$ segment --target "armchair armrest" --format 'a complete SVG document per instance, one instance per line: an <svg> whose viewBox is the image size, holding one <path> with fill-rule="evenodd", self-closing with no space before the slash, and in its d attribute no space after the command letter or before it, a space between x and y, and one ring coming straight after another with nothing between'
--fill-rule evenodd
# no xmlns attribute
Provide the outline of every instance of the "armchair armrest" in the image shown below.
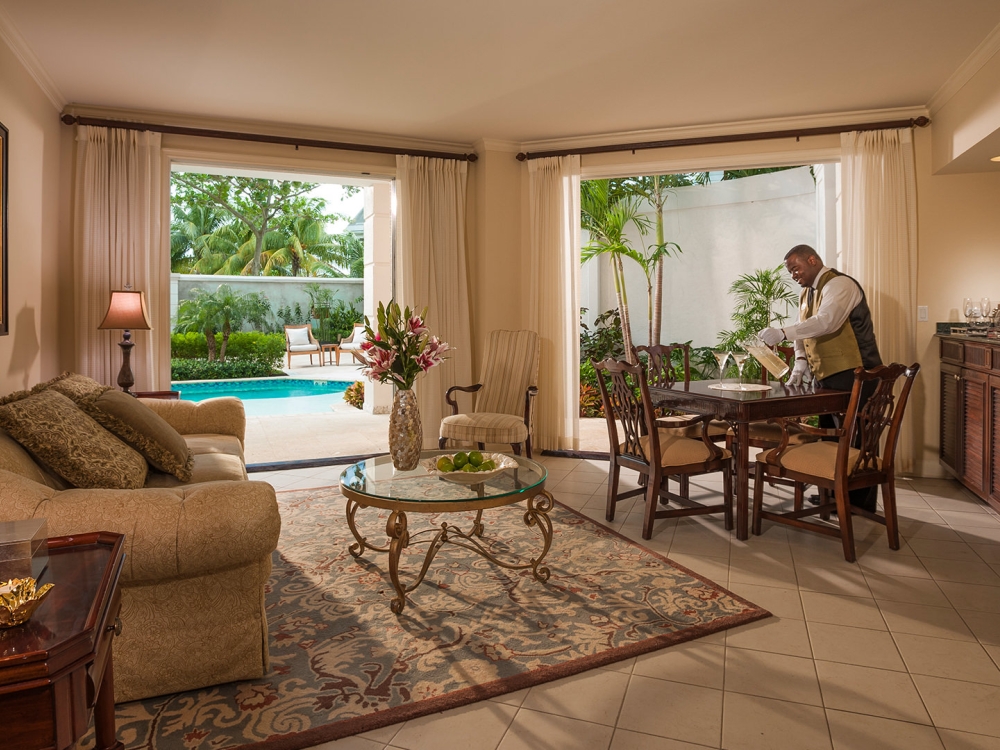
<svg viewBox="0 0 1000 750"><path fill-rule="evenodd" d="M482 388L482 384L476 384L469 386L453 386L447 389L445 396L447 403L452 407L452 415L458 415L458 405L452 394L456 391L471 393L475 393Z"/></svg>
<svg viewBox="0 0 1000 750"><path fill-rule="evenodd" d="M222 397L199 402L177 400L139 399L183 435L194 434L222 434L235 436L243 446L245 437L246 418L243 404L239 399L232 397Z"/></svg>

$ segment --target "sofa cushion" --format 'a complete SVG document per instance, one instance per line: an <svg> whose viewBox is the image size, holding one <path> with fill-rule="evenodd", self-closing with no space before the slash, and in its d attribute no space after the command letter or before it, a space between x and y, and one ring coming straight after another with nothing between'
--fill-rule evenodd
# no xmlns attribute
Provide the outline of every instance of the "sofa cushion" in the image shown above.
<svg viewBox="0 0 1000 750"><path fill-rule="evenodd" d="M188 448L195 456L212 453L220 453L237 456L243 459L243 448L238 438L232 435L216 434L191 434L183 436Z"/></svg>
<svg viewBox="0 0 1000 750"><path fill-rule="evenodd" d="M0 428L0 469L6 470L54 489L60 490L66 488L66 484L56 477L42 469L26 450L4 431Z"/></svg>
<svg viewBox="0 0 1000 750"><path fill-rule="evenodd" d="M64 372L60 376L34 386L31 390L32 394L47 390L52 390L60 393L76 403L88 398L97 396L110 388L84 375L70 372Z"/></svg>
<svg viewBox="0 0 1000 750"><path fill-rule="evenodd" d="M193 458L183 436L150 408L131 395L107 387L101 394L83 399L78 403L79 407L98 422L144 456L153 467L173 475L183 482L189 482L192 476Z"/></svg>
<svg viewBox="0 0 1000 750"><path fill-rule="evenodd" d="M67 397L55 390L45 389L20 400L0 406L0 425L49 470L76 487L94 488L137 489L144 485L148 467L145 459L83 412Z"/></svg>
<svg viewBox="0 0 1000 750"><path fill-rule="evenodd" d="M232 481L247 480L247 475L243 461L241 457L223 453L205 453L194 455L192 478L189 484L214 481ZM166 488L179 486L184 484L173 475L151 469L146 481L146 487Z"/></svg>

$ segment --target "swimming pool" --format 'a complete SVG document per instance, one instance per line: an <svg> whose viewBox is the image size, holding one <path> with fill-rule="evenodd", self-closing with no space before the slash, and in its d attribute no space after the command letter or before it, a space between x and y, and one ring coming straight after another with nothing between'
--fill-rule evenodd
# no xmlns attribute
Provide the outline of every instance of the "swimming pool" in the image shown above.
<svg viewBox="0 0 1000 750"><path fill-rule="evenodd" d="M343 402L343 394L350 382L280 377L236 380L200 381L185 381L172 383L172 390L181 392L180 399L198 402L210 398L232 396L242 399L247 416L288 415L329 412L331 405Z"/></svg>

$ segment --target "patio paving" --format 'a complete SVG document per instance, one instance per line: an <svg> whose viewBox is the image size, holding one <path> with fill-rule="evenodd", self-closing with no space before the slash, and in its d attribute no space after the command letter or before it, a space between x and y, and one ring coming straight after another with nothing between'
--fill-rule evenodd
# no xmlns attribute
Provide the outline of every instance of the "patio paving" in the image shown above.
<svg viewBox="0 0 1000 750"><path fill-rule="evenodd" d="M286 416L282 415L247 417L245 455L248 464L266 463L369 454L387 451L388 415L373 415L357 409L344 402L323 413ZM313 378L353 382L362 378L359 365L342 362L341 366L304 364L304 358L299 358L292 367L282 369L291 377L309 379ZM608 451L608 441L605 419L580 419L581 451Z"/></svg>

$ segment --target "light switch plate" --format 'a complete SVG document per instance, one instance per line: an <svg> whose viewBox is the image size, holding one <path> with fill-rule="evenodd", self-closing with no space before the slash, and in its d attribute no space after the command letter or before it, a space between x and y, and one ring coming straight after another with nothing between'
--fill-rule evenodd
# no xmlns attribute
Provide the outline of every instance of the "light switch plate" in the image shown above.
<svg viewBox="0 0 1000 750"><path fill-rule="evenodd" d="M928 306L918 306L918 314L917 318L918 322L924 322L928 321Z"/></svg>

